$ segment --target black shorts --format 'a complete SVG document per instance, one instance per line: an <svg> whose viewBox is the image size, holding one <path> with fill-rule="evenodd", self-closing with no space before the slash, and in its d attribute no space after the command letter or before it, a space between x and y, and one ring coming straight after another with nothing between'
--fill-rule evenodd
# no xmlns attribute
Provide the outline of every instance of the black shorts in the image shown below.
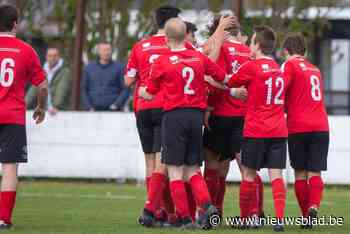
<svg viewBox="0 0 350 234"><path fill-rule="evenodd" d="M161 151L161 125L163 112L162 109L149 109L145 110L141 110L136 114L137 126L138 131L142 147L144 153L155 153Z"/></svg>
<svg viewBox="0 0 350 234"><path fill-rule="evenodd" d="M309 133L303 133L293 134L289 135L288 140L289 155L292 168L298 170L304 170L316 172L323 171L327 170L327 161L329 145L329 132L311 132Z"/></svg>
<svg viewBox="0 0 350 234"><path fill-rule="evenodd" d="M198 109L177 109L164 113L162 124L162 163L169 165L179 166L186 165L188 166L201 165L203 160L202 147L202 128L204 117L203 111Z"/></svg>
<svg viewBox="0 0 350 234"><path fill-rule="evenodd" d="M219 156L219 160L221 161L229 159L233 159L236 153L240 153L243 139L243 135L244 117L228 117L218 116L212 115L209 120L209 124L210 130L206 128L204 133L203 140L205 142L205 146Z"/></svg>
<svg viewBox="0 0 350 234"><path fill-rule="evenodd" d="M27 162L27 147L26 128L24 125L14 124L0 124L0 163L23 163Z"/></svg>
<svg viewBox="0 0 350 234"><path fill-rule="evenodd" d="M286 155L287 147L286 143L288 138L245 138L242 148L242 157L241 155L242 165L243 165L249 168L258 170L262 168L277 169L284 169L286 166Z"/></svg>

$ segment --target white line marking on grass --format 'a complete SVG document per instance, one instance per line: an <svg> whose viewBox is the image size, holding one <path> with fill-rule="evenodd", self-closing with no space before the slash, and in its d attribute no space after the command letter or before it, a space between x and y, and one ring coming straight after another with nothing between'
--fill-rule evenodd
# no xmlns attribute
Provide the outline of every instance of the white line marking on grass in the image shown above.
<svg viewBox="0 0 350 234"><path fill-rule="evenodd" d="M144 200L144 198L138 198L134 196L124 195L114 195L110 193L106 193L105 195L89 194L82 194L78 195L69 193L41 193L19 192L18 195L20 197L28 197L49 198L77 198L96 199L100 199L121 200ZM288 206L288 204L297 205L297 201L293 200L287 200L286 202ZM274 201L271 199L266 199L265 198L264 203L272 204ZM322 201L322 204L327 205L331 205L334 203L327 201Z"/></svg>
<svg viewBox="0 0 350 234"><path fill-rule="evenodd" d="M21 192L17 195L20 197L24 197L53 198L79 198L98 199L102 199L129 200L134 200L138 199L134 196L122 195L115 195L107 193L106 195L87 194L79 195L67 193L35 193Z"/></svg>

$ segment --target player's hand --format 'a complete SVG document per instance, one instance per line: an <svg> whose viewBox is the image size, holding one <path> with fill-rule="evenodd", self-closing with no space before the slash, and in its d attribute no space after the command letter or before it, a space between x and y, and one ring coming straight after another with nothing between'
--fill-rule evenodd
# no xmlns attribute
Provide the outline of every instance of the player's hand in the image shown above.
<svg viewBox="0 0 350 234"><path fill-rule="evenodd" d="M207 110L205 113L204 118L204 124L206 128L210 130L209 121L209 119L211 115L211 111Z"/></svg>
<svg viewBox="0 0 350 234"><path fill-rule="evenodd" d="M231 96L233 96L233 97L244 101L247 100L248 96L248 92L247 89L243 86L242 86L238 88L231 88L230 91Z"/></svg>
<svg viewBox="0 0 350 234"><path fill-rule="evenodd" d="M152 100L153 98L153 96L148 93L146 89L148 87L140 87L138 90L138 96L146 100Z"/></svg>
<svg viewBox="0 0 350 234"><path fill-rule="evenodd" d="M39 124L43 122L45 118L45 110L41 108L38 108L38 107L34 110L33 117L33 118L36 124Z"/></svg>
<svg viewBox="0 0 350 234"><path fill-rule="evenodd" d="M247 100L248 96L248 92L246 88L243 86L239 88L237 88L237 94L236 94L238 99L243 100L245 100L243 101Z"/></svg>
<svg viewBox="0 0 350 234"><path fill-rule="evenodd" d="M54 116L58 113L58 109L57 109L53 107L51 108L49 108L48 111L49 115Z"/></svg>
<svg viewBox="0 0 350 234"><path fill-rule="evenodd" d="M109 109L113 111L117 110L117 106L115 104L111 104L109 108Z"/></svg>
<svg viewBox="0 0 350 234"><path fill-rule="evenodd" d="M231 16L223 15L225 16L221 16L218 27L222 30L224 30L231 27L232 26L236 23L237 23L237 18L235 16Z"/></svg>

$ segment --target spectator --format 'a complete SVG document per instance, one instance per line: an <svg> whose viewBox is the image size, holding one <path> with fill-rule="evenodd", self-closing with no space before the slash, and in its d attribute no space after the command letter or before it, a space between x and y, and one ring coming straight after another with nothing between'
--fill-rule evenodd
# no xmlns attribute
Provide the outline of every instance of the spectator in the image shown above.
<svg viewBox="0 0 350 234"><path fill-rule="evenodd" d="M69 68L66 65L60 55L59 49L55 47L49 47L46 54L46 61L44 65L44 70L45 70L49 86L48 101L48 113L51 115L56 115L59 110L71 110L71 99L72 79ZM33 109L36 105L36 91L35 87L30 87L26 95L27 109Z"/></svg>
<svg viewBox="0 0 350 234"><path fill-rule="evenodd" d="M124 72L124 65L118 62L112 61L111 56L112 52L112 48L110 44L105 42L100 42L97 47L98 51L98 57L97 61L90 62L85 68L82 83L82 93L83 103L86 110L95 111L121 111L129 97L130 93L130 90L124 86L123 76Z"/></svg>

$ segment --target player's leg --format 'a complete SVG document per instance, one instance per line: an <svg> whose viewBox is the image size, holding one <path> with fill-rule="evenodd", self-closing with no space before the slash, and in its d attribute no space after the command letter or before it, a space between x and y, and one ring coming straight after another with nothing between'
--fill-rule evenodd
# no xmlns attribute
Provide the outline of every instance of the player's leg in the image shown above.
<svg viewBox="0 0 350 234"><path fill-rule="evenodd" d="M219 212L221 217L223 216L224 206L224 201L226 190L226 179L230 166L231 159L220 160L219 174L218 172L218 190L215 201L214 199L213 202L215 206L216 206Z"/></svg>
<svg viewBox="0 0 350 234"><path fill-rule="evenodd" d="M306 217L307 216L309 200L309 187L307 177L307 170L308 153L307 146L308 142L305 141L305 134L293 134L288 136L288 145L289 155L291 166L294 170L295 176L294 190L301 212L302 216Z"/></svg>
<svg viewBox="0 0 350 234"><path fill-rule="evenodd" d="M160 150L161 134L160 136L161 114L161 110L159 110L160 115L158 116L159 120L155 125L154 116L154 110L144 110L138 112L137 119L137 126L141 142L142 148L145 153L146 163L146 169L147 193L147 198L142 215L139 219L139 223L146 226L149 225L153 225L153 219L156 214L156 211L159 209L163 193L159 193L158 189L164 190L165 185L167 178L164 174L165 174L166 170L164 165L161 165L160 160Z"/></svg>
<svg viewBox="0 0 350 234"><path fill-rule="evenodd" d="M258 210L256 211L257 215L262 218L265 217L263 203L264 205L264 186L261 178L258 172L256 172L255 182L256 190L256 205L253 205L253 207L256 206ZM239 153L235 153L235 157L237 165L239 169L243 180L243 167L241 161L241 154Z"/></svg>
<svg viewBox="0 0 350 234"><path fill-rule="evenodd" d="M155 153L153 150L153 130L151 118L151 114L150 110L142 110L138 112L136 116L136 120L137 128L141 144L143 152L144 152L145 166L146 178L145 177L147 193L148 193L149 189L150 180L155 168Z"/></svg>
<svg viewBox="0 0 350 234"><path fill-rule="evenodd" d="M217 136L217 129L218 125L215 116L211 116L209 119L209 123L210 129L206 128L204 131L203 141L205 158L204 177L210 194L212 201L216 200L217 194L219 189L218 185L218 172L219 170L218 151L215 149L218 148L218 142L220 143Z"/></svg>
<svg viewBox="0 0 350 234"><path fill-rule="evenodd" d="M184 166L181 166L167 165L169 175L170 183L170 187L171 195L175 205L177 214L178 216L178 225L181 226L187 226L192 224L192 219L190 213L186 188L184 177Z"/></svg>
<svg viewBox="0 0 350 234"><path fill-rule="evenodd" d="M274 204L275 213L275 217L282 220L284 216L285 205L286 199L286 190L284 182L282 173L282 169L269 169L269 176L272 186L272 192Z"/></svg>
<svg viewBox="0 0 350 234"><path fill-rule="evenodd" d="M196 165L192 166L185 166L185 179L188 183L190 185L194 200L195 200L198 207L198 215L197 222L198 226L204 229L211 228L210 217L214 215L218 215L217 209L212 203L208 189L204 179L201 173L199 166Z"/></svg>
<svg viewBox="0 0 350 234"><path fill-rule="evenodd" d="M18 180L17 177L17 171L18 167L17 163L3 163L2 166L2 180L1 184L0 203L0 222L1 222L1 221L6 224L3 225L6 229L7 224L11 224L12 213L15 205L16 197L16 192ZM0 230L2 226L2 224L1 223L0 224Z"/></svg>
<svg viewBox="0 0 350 234"><path fill-rule="evenodd" d="M156 155L155 169L152 178L154 177L156 178L155 183L152 183L154 189L154 193L157 193L157 195L154 194L155 204L157 205L156 218L160 223L164 223L169 218L173 221L175 213L174 205L171 197L166 165L161 162L161 130L163 110L159 109L154 109L151 111L152 115L153 137L153 152L157 152Z"/></svg>
<svg viewBox="0 0 350 234"><path fill-rule="evenodd" d="M206 182L210 195L213 200L216 200L217 195L219 188L218 184L219 174L218 176L219 170L219 166L218 155L208 148L204 148L205 161L204 174L204 178Z"/></svg>
<svg viewBox="0 0 350 234"><path fill-rule="evenodd" d="M262 166L263 161L264 157L265 146L264 139L249 138L245 138L243 142L242 149L241 159L242 167L242 176L243 178L240 187L240 202L239 200L241 216L243 218L245 218L255 214L251 212L257 210L257 202L254 202L257 200L257 196L255 182L256 173Z"/></svg>
<svg viewBox="0 0 350 234"><path fill-rule="evenodd" d="M198 217L198 224L203 228L209 228L210 226L209 219L212 215L217 214L217 209L213 206L211 198L209 193L208 188L202 175L200 171L199 165L201 165L203 160L202 144L203 144L202 132L203 114L200 110L193 109L191 110L187 110L188 118L190 120L188 130L189 128L188 135L186 144L185 173L185 178L189 183L191 187L193 195L197 204L199 208Z"/></svg>
<svg viewBox="0 0 350 234"><path fill-rule="evenodd" d="M319 133L310 133L308 137L310 138L309 151L308 172L309 194L309 203L308 207L309 207L308 215L314 218L316 216L321 203L324 188L324 184L323 180L321 176L321 171L327 171L327 161L329 145L329 132L321 132Z"/></svg>
<svg viewBox="0 0 350 234"><path fill-rule="evenodd" d="M276 139L269 139L269 144L268 149L266 153L266 166L269 170L269 175L272 187L272 191L275 213L275 217L280 221L274 227L274 231L283 231L284 229L282 221L284 217L284 214L286 202L286 189L285 184L283 178L282 170L286 168L286 149L287 151L286 143L286 139L282 138Z"/></svg>
<svg viewBox="0 0 350 234"><path fill-rule="evenodd" d="M302 216L305 217L306 217L308 212L309 198L309 187L307 177L307 171L305 170L301 170L296 169L294 172L295 179L294 188L295 195L297 199L301 212Z"/></svg>
<svg viewBox="0 0 350 234"><path fill-rule="evenodd" d="M185 227L193 223L190 216L188 201L184 176L184 169L186 153L186 145L188 140L187 131L187 125L188 119L184 110L173 110L175 111L167 112L164 115L162 125L162 163L167 166L170 182L170 190L172 199L175 205L177 216L178 214L178 225Z"/></svg>
<svg viewBox="0 0 350 234"><path fill-rule="evenodd" d="M18 163L23 163L27 162L27 152L26 133L26 129L24 125L0 125L0 161L2 165L2 176L0 198L0 229L7 229L11 227L12 223L12 214L15 206L16 198L16 192L18 180L17 177Z"/></svg>

